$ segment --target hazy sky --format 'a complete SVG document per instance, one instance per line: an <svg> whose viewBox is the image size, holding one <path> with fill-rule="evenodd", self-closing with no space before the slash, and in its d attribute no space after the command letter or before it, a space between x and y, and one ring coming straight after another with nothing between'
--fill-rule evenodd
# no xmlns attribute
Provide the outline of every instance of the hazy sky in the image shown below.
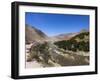
<svg viewBox="0 0 100 81"><path fill-rule="evenodd" d="M67 33L78 32L83 29L89 29L89 16L87 15L78 15L64 14L55 14L41 13L34 13L26 12L25 15L25 23L35 27L36 28L41 30L46 34L49 36L54 36L60 34Z"/></svg>

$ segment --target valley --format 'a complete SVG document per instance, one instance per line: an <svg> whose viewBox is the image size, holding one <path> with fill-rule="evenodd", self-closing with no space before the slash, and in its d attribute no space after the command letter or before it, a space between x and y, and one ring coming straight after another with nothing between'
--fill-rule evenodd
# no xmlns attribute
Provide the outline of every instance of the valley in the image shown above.
<svg viewBox="0 0 100 81"><path fill-rule="evenodd" d="M32 27L28 25L26 25L26 33L25 37L26 45L26 61L25 59L26 64L26 68L39 68L50 67L54 67L71 66L89 65L89 60L90 56L89 49L89 32L87 31L77 32L75 33L63 34L56 36L50 37L45 34L40 30L35 28L36 27Z"/></svg>

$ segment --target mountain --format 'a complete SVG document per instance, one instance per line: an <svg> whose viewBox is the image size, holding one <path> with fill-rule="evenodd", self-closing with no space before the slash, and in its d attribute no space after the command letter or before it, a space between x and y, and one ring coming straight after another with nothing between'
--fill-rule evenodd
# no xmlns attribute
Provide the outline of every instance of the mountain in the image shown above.
<svg viewBox="0 0 100 81"><path fill-rule="evenodd" d="M25 27L25 35L26 33L25 38L26 44L29 43L31 43L35 41L40 42L45 40L48 39L48 36L40 30L36 28L26 24Z"/></svg>
<svg viewBox="0 0 100 81"><path fill-rule="evenodd" d="M56 36L51 37L51 40L56 41L68 40L77 35L79 33L66 33L64 34L60 34Z"/></svg>
<svg viewBox="0 0 100 81"><path fill-rule="evenodd" d="M75 36L71 38L71 40L75 40L77 42L89 42L89 32L87 31L83 32L81 32Z"/></svg>
<svg viewBox="0 0 100 81"><path fill-rule="evenodd" d="M88 53L89 49L89 32L80 32L80 33L76 35L68 40L56 41L54 44L58 46L60 48L65 49L63 50L77 51L87 51Z"/></svg>
<svg viewBox="0 0 100 81"><path fill-rule="evenodd" d="M55 42L56 41L69 40L74 37L82 33L86 33L90 31L86 29L83 29L78 32L72 33L65 33L61 34L51 37L51 40Z"/></svg>

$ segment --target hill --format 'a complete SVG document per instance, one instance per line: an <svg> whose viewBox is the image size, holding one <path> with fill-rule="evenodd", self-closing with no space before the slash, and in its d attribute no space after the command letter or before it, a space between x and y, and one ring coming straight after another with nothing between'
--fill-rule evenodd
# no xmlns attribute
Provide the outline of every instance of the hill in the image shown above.
<svg viewBox="0 0 100 81"><path fill-rule="evenodd" d="M72 38L73 37L79 33L63 33L65 34L61 34L51 37L51 40L55 42L57 41L68 40Z"/></svg>
<svg viewBox="0 0 100 81"><path fill-rule="evenodd" d="M89 51L89 32L82 32L80 33L68 40L64 40L55 42L54 44L58 46L60 48L64 49L65 50L78 51Z"/></svg>
<svg viewBox="0 0 100 81"><path fill-rule="evenodd" d="M30 26L26 24L25 27L26 25L25 30L25 35L26 33L25 38L26 44L29 43L31 43L35 41L40 42L45 40L49 37L47 35L40 30L34 27Z"/></svg>

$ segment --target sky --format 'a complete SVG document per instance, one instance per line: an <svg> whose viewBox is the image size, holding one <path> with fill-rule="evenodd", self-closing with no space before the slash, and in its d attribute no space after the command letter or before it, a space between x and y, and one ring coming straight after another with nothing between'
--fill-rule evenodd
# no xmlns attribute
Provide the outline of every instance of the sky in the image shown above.
<svg viewBox="0 0 100 81"><path fill-rule="evenodd" d="M55 36L61 34L68 33L72 33L81 31L83 29L87 29L88 31L89 27L89 15L79 15L65 14L58 14L44 13L40 13L26 12L25 15L25 24L27 24L31 26L33 26L38 29L45 33L46 35L51 36Z"/></svg>

